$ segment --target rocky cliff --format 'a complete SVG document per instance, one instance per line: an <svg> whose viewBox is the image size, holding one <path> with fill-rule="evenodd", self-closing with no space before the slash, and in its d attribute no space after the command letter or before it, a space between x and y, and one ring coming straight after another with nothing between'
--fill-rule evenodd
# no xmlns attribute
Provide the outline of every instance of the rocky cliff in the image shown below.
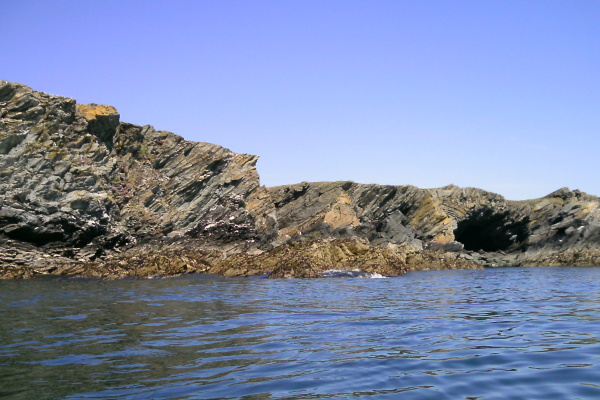
<svg viewBox="0 0 600 400"><path fill-rule="evenodd" d="M413 268L475 267L479 265L600 265L599 198L564 188L541 199L518 202L506 201L502 196L477 189L449 186L438 189L421 189L410 186L367 185L350 182L303 183L273 188L262 187L255 167L257 156L235 153L215 144L189 142L172 133L122 122L113 106L77 104L73 99L41 93L23 85L0 81L0 275L8 277L60 274L103 277L165 275L197 271L239 275L280 272L280 276L312 276L332 267L370 265L369 269L397 275ZM271 263L270 258L288 260L286 265ZM323 255L316 261L307 251Z"/></svg>
<svg viewBox="0 0 600 400"><path fill-rule="evenodd" d="M351 182L324 182L320 183L305 183L268 189L271 201L261 203L268 209L260 211L274 216L281 241L299 236L320 237L365 237L372 245L393 243L460 253L466 258L487 265L600 265L600 198L564 188L540 199L521 201L507 201L500 195L473 188L461 188L451 185L436 189L421 189L411 186L364 185Z"/></svg>

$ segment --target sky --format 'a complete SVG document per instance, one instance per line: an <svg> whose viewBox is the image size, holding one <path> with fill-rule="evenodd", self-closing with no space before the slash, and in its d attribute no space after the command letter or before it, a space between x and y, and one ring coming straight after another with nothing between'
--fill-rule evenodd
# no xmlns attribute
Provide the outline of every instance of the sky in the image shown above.
<svg viewBox="0 0 600 400"><path fill-rule="evenodd" d="M218 144L237 152L260 155L257 167L263 185L272 186L309 181L352 180L356 182L400 185L411 184L425 189L452 184L485 189L515 200L539 198L565 186L600 196L600 1L518 0L402 0L384 1L324 0L84 1L4 1L0 15L0 79L26 84L39 91L75 98L78 102L115 105L124 121L171 131L187 139Z"/></svg>

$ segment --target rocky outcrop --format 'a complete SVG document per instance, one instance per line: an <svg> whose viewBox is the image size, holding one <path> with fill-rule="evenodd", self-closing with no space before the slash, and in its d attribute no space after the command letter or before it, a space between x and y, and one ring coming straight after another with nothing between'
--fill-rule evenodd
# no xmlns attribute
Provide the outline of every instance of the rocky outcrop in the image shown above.
<svg viewBox="0 0 600 400"><path fill-rule="evenodd" d="M421 189L411 186L390 186L358 184L351 182L299 183L270 189L271 201L261 203L265 209L253 210L273 219L279 234L278 240L282 242L304 236L309 238L330 237L361 237L376 245L390 243L406 245L412 247L462 253L465 258L487 265L538 265L539 261L560 254L561 265L579 264L584 260L591 265L600 265L600 198L574 190L561 189L541 199L522 201L507 201L500 195L473 188L461 188L451 185L436 189ZM575 258L566 257L570 253L586 254Z"/></svg>
<svg viewBox="0 0 600 400"><path fill-rule="evenodd" d="M327 269L360 267L393 276L414 268L453 268L480 265L600 265L600 199L575 190L561 189L541 199L515 202L479 189L450 186L436 189L341 182L303 183L272 188L260 186L254 155L238 154L215 144L190 142L172 133L122 122L113 106L77 104L73 99L41 93L23 85L0 81L0 275L7 277L30 277L39 274L62 274L95 277L148 276L210 271L227 275L267 274L271 276L317 276Z"/></svg>
<svg viewBox="0 0 600 400"><path fill-rule="evenodd" d="M38 269L50 259L63 257L81 262L88 262L157 237L172 236L198 237L207 240L258 240L265 231L257 232L253 218L245 208L246 197L260 185L255 167L257 156L237 154L217 145L190 142L172 133L120 122L118 113L110 106L76 104L75 100L34 91L23 85L2 81L0 86L0 232L3 242L1 258L4 266L20 266ZM49 256L43 259L34 256L40 251Z"/></svg>
<svg viewBox="0 0 600 400"><path fill-rule="evenodd" d="M335 239L300 241L294 241L278 247L270 251L258 254L239 253L227 259L207 271L227 276L243 276L263 274L271 278L310 277L322 277L328 270L358 270L368 273L375 273L387 276L398 276L410 271L436 269L482 269L480 265L463 259L457 254L428 250L422 251L406 246L395 245L390 243L385 246L372 246L367 240L356 237L344 239Z"/></svg>

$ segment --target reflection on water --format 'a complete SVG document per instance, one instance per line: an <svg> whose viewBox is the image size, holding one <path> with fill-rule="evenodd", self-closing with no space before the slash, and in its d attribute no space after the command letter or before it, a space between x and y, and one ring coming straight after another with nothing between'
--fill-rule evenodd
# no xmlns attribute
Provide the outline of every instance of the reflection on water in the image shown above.
<svg viewBox="0 0 600 400"><path fill-rule="evenodd" d="M363 397L417 399L531 399L598 398L600 394L600 315L597 306L600 295L600 268L552 268L518 269L505 268L482 271L435 271L412 273L393 279L337 279L291 280L233 279L200 276L163 280L128 280L108 282L77 280L1 281L0 291L0 397L14 399L106 399L222 399L233 398L256 399L359 398Z"/></svg>

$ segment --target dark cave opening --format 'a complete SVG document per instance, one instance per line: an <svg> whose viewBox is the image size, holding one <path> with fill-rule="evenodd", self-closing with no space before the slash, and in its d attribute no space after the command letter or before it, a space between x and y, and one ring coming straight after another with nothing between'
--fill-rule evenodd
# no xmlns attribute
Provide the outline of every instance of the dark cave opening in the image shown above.
<svg viewBox="0 0 600 400"><path fill-rule="evenodd" d="M471 213L464 219L458 222L457 227L454 231L455 240L463 244L466 250L475 251L484 251L488 252L501 251L518 248L526 239L529 235L528 228L528 218L518 218L512 215L508 211L498 212L491 208L484 208Z"/></svg>

